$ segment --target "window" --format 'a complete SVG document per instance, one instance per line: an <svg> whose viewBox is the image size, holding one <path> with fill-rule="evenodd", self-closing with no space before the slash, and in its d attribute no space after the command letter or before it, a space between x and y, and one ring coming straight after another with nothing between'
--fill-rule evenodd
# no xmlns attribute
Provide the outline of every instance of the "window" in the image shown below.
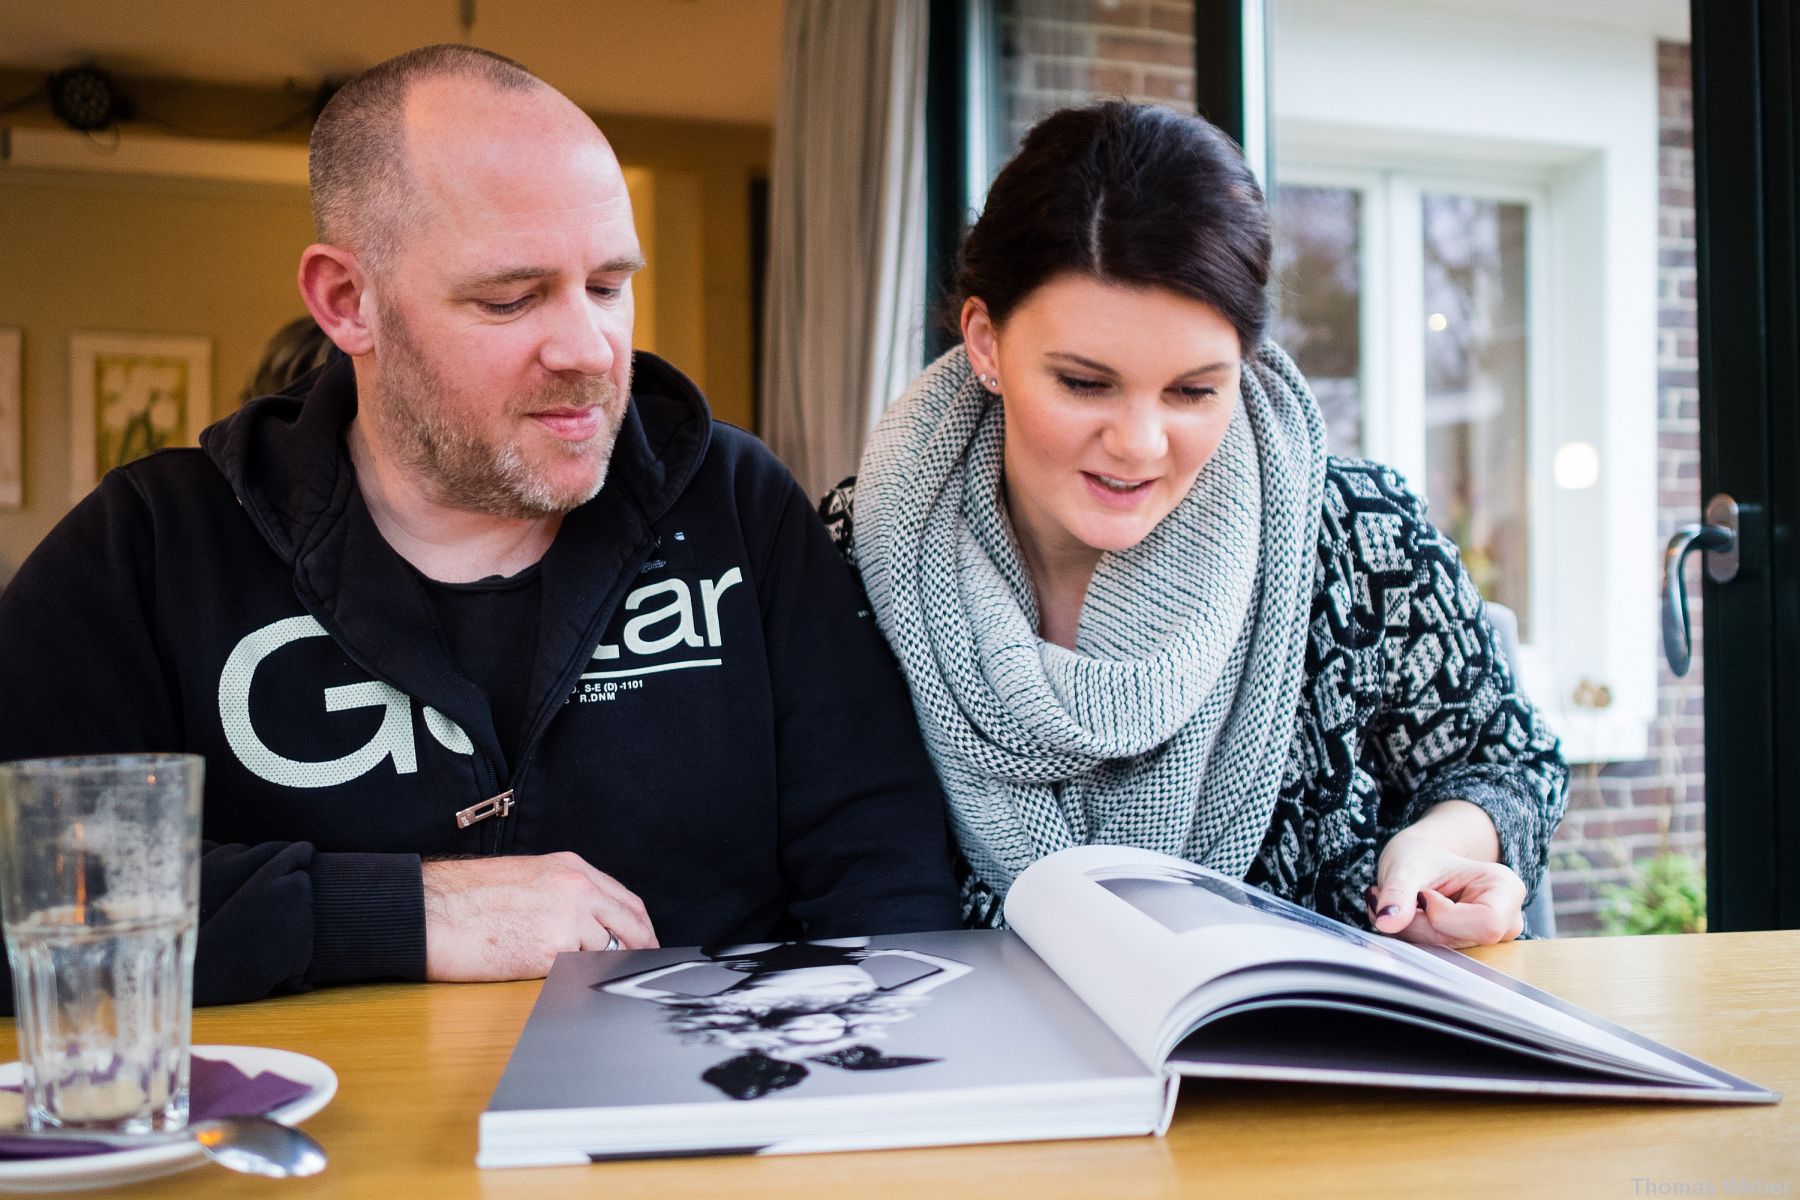
<svg viewBox="0 0 1800 1200"><path fill-rule="evenodd" d="M1616 639L1591 575L1611 504L1600 485L1602 466L1630 478L1630 439L1607 437L1605 389L1592 386L1593 365L1568 339L1609 307L1605 277L1577 270L1578 256L1551 257L1597 220L1579 169L1511 163L1494 170L1397 169L1298 159L1281 163L1274 195L1277 293L1273 332L1308 377L1321 404L1333 453L1371 457L1396 467L1428 501L1432 520L1459 545L1471 577L1487 600L1512 610L1520 626L1520 671L1534 698L1551 712L1574 758L1610 757L1640 746L1647 723L1642 713L1600 712L1583 699L1631 686L1617 671Z"/></svg>
<svg viewBox="0 0 1800 1200"><path fill-rule="evenodd" d="M1353 186L1282 184L1272 202L1277 290L1273 336L1303 369L1326 418L1328 446L1336 455L1359 456L1362 452L1363 226L1364 190Z"/></svg>
<svg viewBox="0 0 1800 1200"><path fill-rule="evenodd" d="M1543 222L1539 197L1463 181L1451 189L1390 171L1353 183L1279 186L1275 196L1278 292L1276 336L1308 376L1324 411L1333 452L1379 458L1401 470L1430 503L1433 520L1461 547L1465 564L1484 597L1514 611L1524 640L1532 640L1531 473L1528 450L1531 350L1545 323L1528 302L1530 228ZM1372 437L1365 440L1363 343L1374 330L1388 330L1392 345L1370 348L1392 360L1380 414L1370 414ZM1386 262L1366 264L1363 246L1383 242L1363 231L1369 221L1379 221L1391 236Z"/></svg>
<svg viewBox="0 0 1800 1200"><path fill-rule="evenodd" d="M1424 417L1426 446L1424 489L1433 506L1437 524L1461 546L1464 563L1483 596L1512 610L1518 617L1521 637L1530 640L1531 626L1527 440L1528 348L1526 298L1528 205L1448 192L1420 193L1423 320L1420 339L1425 368Z"/></svg>

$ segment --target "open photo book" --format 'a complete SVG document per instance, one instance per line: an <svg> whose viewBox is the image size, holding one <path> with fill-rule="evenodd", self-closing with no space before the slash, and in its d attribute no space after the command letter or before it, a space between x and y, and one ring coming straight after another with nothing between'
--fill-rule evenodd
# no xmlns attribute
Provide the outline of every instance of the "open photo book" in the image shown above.
<svg viewBox="0 0 1800 1200"><path fill-rule="evenodd" d="M1357 931L1201 867L1151 852L1119 847L1079 847L1045 858L1018 877L1006 901L1007 931L956 931L801 943L563 954L556 962L480 1124L480 1167L562 1164L657 1155L796 1152L1161 1133L1169 1122L1180 1077L1193 1076L1671 1101L1773 1103L1778 1095L1621 1028L1460 955Z"/></svg>

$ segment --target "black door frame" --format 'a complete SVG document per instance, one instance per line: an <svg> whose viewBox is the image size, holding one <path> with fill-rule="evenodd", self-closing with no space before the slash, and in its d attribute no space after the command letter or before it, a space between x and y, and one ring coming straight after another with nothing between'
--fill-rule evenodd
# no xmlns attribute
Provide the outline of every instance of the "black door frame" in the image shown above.
<svg viewBox="0 0 1800 1200"><path fill-rule="evenodd" d="M1800 24L1790 0L1690 0L1694 103L1702 496L1729 494L1745 508L1737 579L1704 583L1706 816L1709 929L1800 928L1800 649L1800 318L1800 195L1794 183L1800 128Z"/></svg>
<svg viewBox="0 0 1800 1200"><path fill-rule="evenodd" d="M933 361L959 340L938 320L943 299L953 286L957 254L969 220L967 201L973 131L968 119L970 61L968 31L971 9L990 0L929 0L928 20L925 149L925 223L926 281L923 319L925 361Z"/></svg>

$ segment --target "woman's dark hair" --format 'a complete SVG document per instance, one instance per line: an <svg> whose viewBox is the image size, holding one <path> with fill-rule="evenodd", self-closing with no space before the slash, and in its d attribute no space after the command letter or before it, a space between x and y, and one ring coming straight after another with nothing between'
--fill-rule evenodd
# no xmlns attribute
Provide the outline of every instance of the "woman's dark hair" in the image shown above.
<svg viewBox="0 0 1800 1200"><path fill-rule="evenodd" d="M1235 143L1205 119L1156 106L1111 101L1052 113L1036 124L991 186L984 209L963 242L957 282L957 305L978 296L998 326L1037 288L1059 274L1075 271L1105 282L1166 289L1211 306L1233 325L1247 354L1263 339L1268 319L1266 292L1271 262L1271 227L1260 188Z"/></svg>

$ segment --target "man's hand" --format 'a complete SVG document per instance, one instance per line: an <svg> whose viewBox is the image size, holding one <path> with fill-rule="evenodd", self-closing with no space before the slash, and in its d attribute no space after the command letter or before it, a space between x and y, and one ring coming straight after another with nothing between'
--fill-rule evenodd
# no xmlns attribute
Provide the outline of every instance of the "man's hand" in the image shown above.
<svg viewBox="0 0 1800 1200"><path fill-rule="evenodd" d="M642 902L633 893L571 852L545 855L435 861L422 864L426 925L427 980L468 982L540 978L546 975L558 952L605 949L615 935L621 947L652 948L659 944Z"/></svg>
<svg viewBox="0 0 1800 1200"><path fill-rule="evenodd" d="M1397 833L1383 850L1378 863L1377 884L1367 896L1375 930L1415 943L1459 948L1515 939L1523 929L1524 884L1512 869L1497 862L1499 844L1490 819L1478 807L1459 800L1439 804L1412 826Z"/></svg>

